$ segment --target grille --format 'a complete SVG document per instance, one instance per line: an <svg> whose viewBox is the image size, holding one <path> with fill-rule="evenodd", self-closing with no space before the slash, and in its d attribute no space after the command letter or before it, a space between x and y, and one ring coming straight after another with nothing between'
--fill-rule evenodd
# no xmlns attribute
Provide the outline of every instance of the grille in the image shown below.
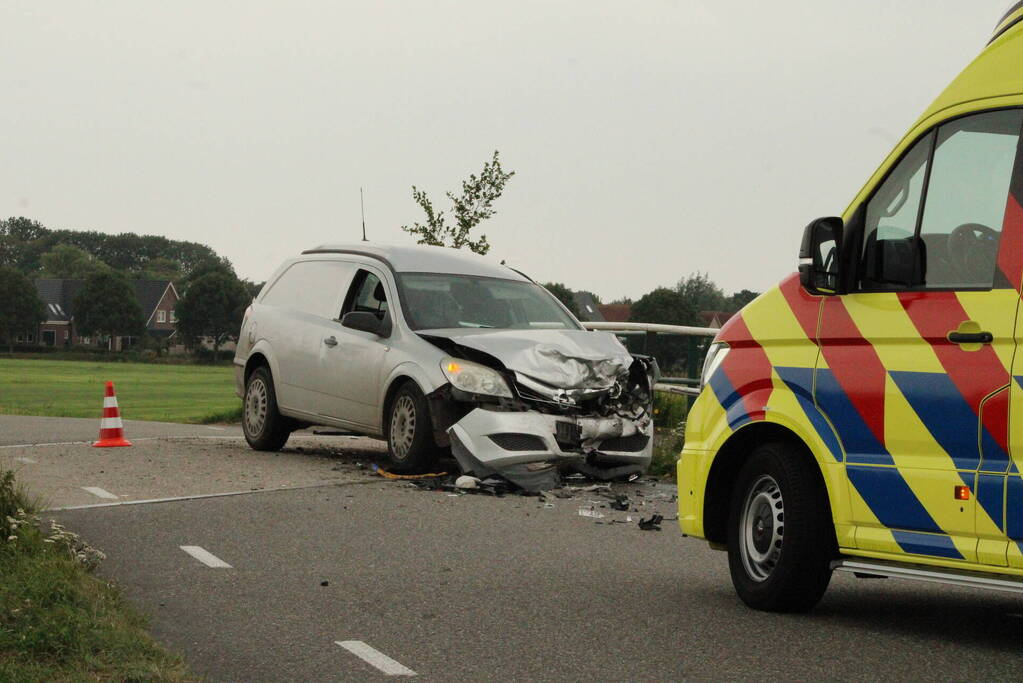
<svg viewBox="0 0 1023 683"><path fill-rule="evenodd" d="M641 451L646 447L649 440L648 436L641 434L634 434L627 437L618 437L609 439L602 442L600 450L606 452L636 452Z"/></svg>
<svg viewBox="0 0 1023 683"><path fill-rule="evenodd" d="M500 447L505 450L512 451L544 451L548 450L543 440L536 436L527 434L511 433L498 434L490 435L489 438Z"/></svg>

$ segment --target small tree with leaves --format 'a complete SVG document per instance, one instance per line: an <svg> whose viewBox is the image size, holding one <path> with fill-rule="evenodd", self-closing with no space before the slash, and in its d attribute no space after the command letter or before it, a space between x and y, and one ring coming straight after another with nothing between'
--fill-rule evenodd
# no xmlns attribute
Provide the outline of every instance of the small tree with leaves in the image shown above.
<svg viewBox="0 0 1023 683"><path fill-rule="evenodd" d="M75 323L79 333L86 336L114 337L121 336L141 337L145 328L145 319L133 287L123 274L113 271L97 272L88 277L74 301L74 311Z"/></svg>
<svg viewBox="0 0 1023 683"><path fill-rule="evenodd" d="M190 345L196 346L206 339L211 343L215 360L221 345L228 341L237 339L245 309L251 299L248 290L238 278L221 270L213 270L192 280L177 309L178 330Z"/></svg>
<svg viewBox="0 0 1023 683"><path fill-rule="evenodd" d="M35 330L39 324L45 320L45 310L43 302L39 299L35 286L28 278L13 268L0 266L0 338L5 339L10 350L13 354L14 337L18 334Z"/></svg>
<svg viewBox="0 0 1023 683"><path fill-rule="evenodd" d="M411 226L403 225L402 230L418 237L418 244L459 248L465 247L478 254L487 254L491 246L484 234L474 241L470 237L471 231L480 223L496 214L491 205L500 197L507 182L516 172L504 172L499 159L499 153L495 150L491 160L485 164L479 176L473 174L462 183L462 193L459 197L450 192L445 193L452 203L451 212L454 217L454 224L447 224L445 211L437 211L425 191L412 186L412 197L420 205L426 215L426 224L417 222Z"/></svg>

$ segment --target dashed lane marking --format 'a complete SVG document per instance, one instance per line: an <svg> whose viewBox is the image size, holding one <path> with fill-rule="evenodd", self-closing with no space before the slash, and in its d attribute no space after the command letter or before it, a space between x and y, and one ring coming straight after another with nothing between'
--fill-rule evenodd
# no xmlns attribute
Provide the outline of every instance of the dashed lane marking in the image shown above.
<svg viewBox="0 0 1023 683"><path fill-rule="evenodd" d="M185 552L209 567L216 568L232 568L232 566L199 546L178 546Z"/></svg>
<svg viewBox="0 0 1023 683"><path fill-rule="evenodd" d="M117 496L101 488L97 487L80 487L84 490L98 497L103 499L116 500Z"/></svg>
<svg viewBox="0 0 1023 683"><path fill-rule="evenodd" d="M408 668L362 641L352 640L350 641L334 641L340 646L387 675L398 676L417 676L416 672Z"/></svg>

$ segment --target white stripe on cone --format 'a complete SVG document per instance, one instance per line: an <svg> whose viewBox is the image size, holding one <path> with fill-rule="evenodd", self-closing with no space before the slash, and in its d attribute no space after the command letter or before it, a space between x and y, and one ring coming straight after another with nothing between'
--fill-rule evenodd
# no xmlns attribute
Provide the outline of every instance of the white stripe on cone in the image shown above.
<svg viewBox="0 0 1023 683"><path fill-rule="evenodd" d="M101 419L101 429L123 429L123 423L120 417L109 417Z"/></svg>
<svg viewBox="0 0 1023 683"><path fill-rule="evenodd" d="M118 406L116 396L109 397L104 397L104 401L103 406L105 408L117 408Z"/></svg>

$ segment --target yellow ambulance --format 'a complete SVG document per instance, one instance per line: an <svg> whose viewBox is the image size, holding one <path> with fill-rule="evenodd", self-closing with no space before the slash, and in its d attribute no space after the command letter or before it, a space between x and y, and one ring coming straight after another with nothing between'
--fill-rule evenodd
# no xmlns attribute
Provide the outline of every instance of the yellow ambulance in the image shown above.
<svg viewBox="0 0 1023 683"><path fill-rule="evenodd" d="M1002 17L989 44L922 116L839 217L818 219L806 227L799 253L799 270L751 303L723 327L707 355L700 394L689 415L677 472L681 531L728 552L731 577L740 599L755 609L798 612L815 606L836 570L863 576L902 577L1023 593L1023 310L1020 306L1023 266L1023 1Z"/></svg>

